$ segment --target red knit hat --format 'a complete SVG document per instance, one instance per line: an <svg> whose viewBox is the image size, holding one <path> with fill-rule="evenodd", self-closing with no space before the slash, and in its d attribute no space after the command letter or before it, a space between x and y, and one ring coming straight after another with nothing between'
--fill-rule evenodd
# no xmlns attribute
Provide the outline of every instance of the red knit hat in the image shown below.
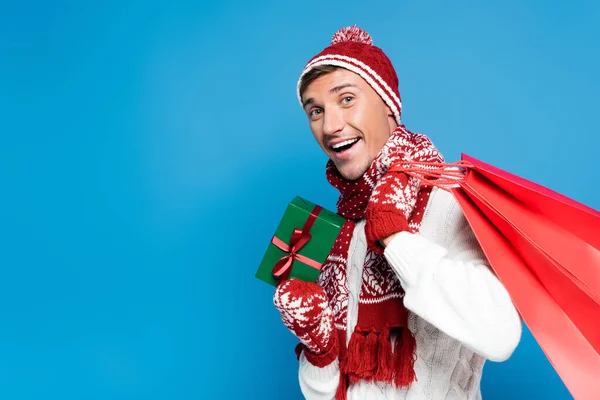
<svg viewBox="0 0 600 400"><path fill-rule="evenodd" d="M330 65L344 68L358 74L376 91L391 110L398 124L401 125L401 111L402 105L398 85L398 78L392 63L382 50L374 45L371 36L366 32L355 25L340 29L334 34L330 45L310 60L304 69L299 79L297 87L297 94L301 104L300 84L304 75L315 67L322 65Z"/></svg>

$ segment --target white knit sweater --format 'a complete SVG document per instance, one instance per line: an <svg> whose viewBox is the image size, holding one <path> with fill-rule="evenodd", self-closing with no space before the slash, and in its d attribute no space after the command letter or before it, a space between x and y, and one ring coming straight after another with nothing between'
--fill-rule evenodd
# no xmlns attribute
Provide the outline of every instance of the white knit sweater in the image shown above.
<svg viewBox="0 0 600 400"><path fill-rule="evenodd" d="M480 380L485 359L503 361L510 357L521 337L521 320L507 292L491 271L475 237L453 195L437 188L432 191L419 234L401 232L386 247L384 255L397 274L405 291L404 304L410 312L409 326L417 342L415 369L417 380L408 388L398 389L386 384L363 382L349 385L348 400L388 399L392 400L441 399L471 400L481 399ZM339 364L337 360L323 368L312 366L301 353L299 371L299 383L306 400L329 400L334 398L339 379ZM358 297L361 285L363 262L367 250L363 220L356 225L350 247L348 279L349 297L347 331L348 340L357 322L358 314Z"/></svg>

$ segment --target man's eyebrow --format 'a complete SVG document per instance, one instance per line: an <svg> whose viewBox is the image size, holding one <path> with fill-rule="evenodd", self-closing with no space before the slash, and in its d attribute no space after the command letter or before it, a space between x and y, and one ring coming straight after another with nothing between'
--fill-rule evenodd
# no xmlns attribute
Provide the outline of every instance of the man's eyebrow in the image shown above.
<svg viewBox="0 0 600 400"><path fill-rule="evenodd" d="M348 87L356 87L356 85L349 83L345 83L334 87L329 90L330 93L337 93L344 89ZM303 108L314 103L314 98L309 98L305 100L303 102Z"/></svg>
<svg viewBox="0 0 600 400"><path fill-rule="evenodd" d="M356 87L356 85L349 83L345 83L340 85L339 85L330 89L329 92L332 93L337 93L344 89L348 87Z"/></svg>
<svg viewBox="0 0 600 400"><path fill-rule="evenodd" d="M309 98L303 101L303 108L304 108L309 105L314 103L314 99L313 98Z"/></svg>

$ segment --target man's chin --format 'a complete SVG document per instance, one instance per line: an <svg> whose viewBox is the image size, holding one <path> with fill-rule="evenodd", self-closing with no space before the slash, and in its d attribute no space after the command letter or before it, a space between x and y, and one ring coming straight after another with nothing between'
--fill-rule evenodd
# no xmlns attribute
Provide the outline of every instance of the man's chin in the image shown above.
<svg viewBox="0 0 600 400"><path fill-rule="evenodd" d="M336 166L341 175L346 179L350 181L354 181L360 179L364 174L368 168L361 168L355 165L345 165L343 166Z"/></svg>

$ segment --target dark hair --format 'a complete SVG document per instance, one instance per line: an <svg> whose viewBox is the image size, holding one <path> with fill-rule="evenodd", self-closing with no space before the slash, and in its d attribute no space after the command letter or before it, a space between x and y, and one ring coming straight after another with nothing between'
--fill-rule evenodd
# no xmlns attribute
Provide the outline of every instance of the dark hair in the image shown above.
<svg viewBox="0 0 600 400"><path fill-rule="evenodd" d="M319 65L312 69L302 77L300 82L299 89L300 96L302 96L304 92L310 84L315 80L321 76L332 72L340 68L336 66L330 65Z"/></svg>

